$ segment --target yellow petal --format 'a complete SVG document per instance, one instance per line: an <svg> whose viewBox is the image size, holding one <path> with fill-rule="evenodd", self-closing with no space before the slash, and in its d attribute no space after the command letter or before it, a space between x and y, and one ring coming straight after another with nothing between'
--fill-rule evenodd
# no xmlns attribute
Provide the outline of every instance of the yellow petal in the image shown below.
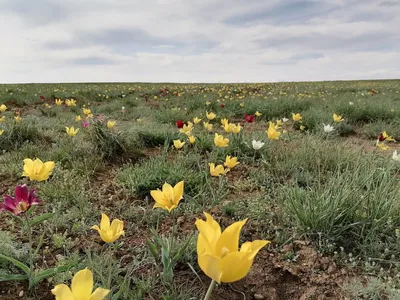
<svg viewBox="0 0 400 300"><path fill-rule="evenodd" d="M178 205L180 200L183 198L184 188L184 181L180 181L175 185L173 189L174 195L174 202L177 206Z"/></svg>
<svg viewBox="0 0 400 300"><path fill-rule="evenodd" d="M118 219L114 219L111 224L111 229L114 236L118 236L124 235L124 229L123 231L124 223L124 222Z"/></svg>
<svg viewBox="0 0 400 300"><path fill-rule="evenodd" d="M171 203L166 198L163 192L159 190L152 190L150 193L152 197L156 202L162 206L167 206ZM159 207L158 205L157 207Z"/></svg>
<svg viewBox="0 0 400 300"><path fill-rule="evenodd" d="M105 289L101 288L97 288L94 292L90 297L88 300L102 300L109 294L110 290Z"/></svg>
<svg viewBox="0 0 400 300"><path fill-rule="evenodd" d="M56 285L51 291L52 294L56 296L56 300L75 300L75 299L70 289L67 285L63 284L58 284L60 285Z"/></svg>
<svg viewBox="0 0 400 300"><path fill-rule="evenodd" d="M247 219L245 219L245 220L233 223L223 231L217 242L216 249L218 255L222 255L227 252L229 253L231 252L235 252L239 250L239 243L240 233L242 228L247 221Z"/></svg>
<svg viewBox="0 0 400 300"><path fill-rule="evenodd" d="M71 286L72 294L74 295L75 299L76 300L85 300L89 299L90 295L92 294L93 286L93 275L91 271L86 268L86 269L80 271L76 273L72 280Z"/></svg>
<svg viewBox="0 0 400 300"><path fill-rule="evenodd" d="M254 258L259 251L259 250L265 246L270 243L270 241L262 240L255 240L255 241L243 243L241 247L240 252L249 252L251 253L249 257L250 259L254 259Z"/></svg>
<svg viewBox="0 0 400 300"><path fill-rule="evenodd" d="M102 231L104 230L108 230L110 227L110 222L109 218L106 214L102 213L102 219L101 217L100 227Z"/></svg>
<svg viewBox="0 0 400 300"><path fill-rule="evenodd" d="M99 226L95 225L90 228L97 231L100 233L101 232L101 228L100 230Z"/></svg>
<svg viewBox="0 0 400 300"><path fill-rule="evenodd" d="M24 170L23 176L30 176L31 173L32 175L33 169L33 161L30 159L28 158L23 160L24 164L23 170Z"/></svg>
<svg viewBox="0 0 400 300"><path fill-rule="evenodd" d="M162 191L164 195L165 198L169 201L173 200L174 198L174 191L173 187L169 184L168 183L164 183L164 185L162 187Z"/></svg>
<svg viewBox="0 0 400 300"><path fill-rule="evenodd" d="M249 272L253 262L253 259L249 259L249 253L241 252L234 252L230 253L220 260L219 269L222 275L220 279L221 282L225 282L227 283L237 281L245 277Z"/></svg>
<svg viewBox="0 0 400 300"><path fill-rule="evenodd" d="M203 272L209 277L219 283L221 282L222 273L220 269L220 263L221 259L217 257L210 255L204 254L206 255L202 255L198 256L198 263Z"/></svg>

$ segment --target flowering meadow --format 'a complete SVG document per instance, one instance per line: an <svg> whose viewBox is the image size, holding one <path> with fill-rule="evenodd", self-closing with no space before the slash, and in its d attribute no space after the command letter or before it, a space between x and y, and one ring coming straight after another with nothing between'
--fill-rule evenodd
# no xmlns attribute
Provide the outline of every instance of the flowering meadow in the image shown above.
<svg viewBox="0 0 400 300"><path fill-rule="evenodd" d="M176 300L209 299L400 299L400 184L400 81L355 81L349 82L243 84L64 84L0 85L0 217L0 299L81 300L153 299Z"/></svg>

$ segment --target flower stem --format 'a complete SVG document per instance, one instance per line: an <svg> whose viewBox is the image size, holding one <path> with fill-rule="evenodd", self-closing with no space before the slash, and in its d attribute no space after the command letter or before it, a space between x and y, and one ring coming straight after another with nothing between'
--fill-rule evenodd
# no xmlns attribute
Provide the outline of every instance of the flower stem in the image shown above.
<svg viewBox="0 0 400 300"><path fill-rule="evenodd" d="M214 280L212 280L210 284L206 294L204 300L209 300L214 289L216 285L216 281Z"/></svg>
<svg viewBox="0 0 400 300"><path fill-rule="evenodd" d="M25 212L25 214L24 215L27 229L27 233L29 242L28 241L29 257L29 275L28 273L29 281L29 287L31 287L32 278L33 270L33 258L32 239L32 230L28 217Z"/></svg>

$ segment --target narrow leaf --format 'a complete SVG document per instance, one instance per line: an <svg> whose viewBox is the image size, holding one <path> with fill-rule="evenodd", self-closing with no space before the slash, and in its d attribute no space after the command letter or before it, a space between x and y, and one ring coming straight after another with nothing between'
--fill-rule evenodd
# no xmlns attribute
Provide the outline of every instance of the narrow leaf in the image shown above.
<svg viewBox="0 0 400 300"><path fill-rule="evenodd" d="M3 259L8 261L12 263L17 267L24 271L28 276L30 272L30 268L28 266L21 262L13 258L6 256L2 254L0 254L0 259Z"/></svg>
<svg viewBox="0 0 400 300"><path fill-rule="evenodd" d="M30 221L30 225L33 226L49 219L53 216L53 213L46 213L44 214L43 214L34 218Z"/></svg>

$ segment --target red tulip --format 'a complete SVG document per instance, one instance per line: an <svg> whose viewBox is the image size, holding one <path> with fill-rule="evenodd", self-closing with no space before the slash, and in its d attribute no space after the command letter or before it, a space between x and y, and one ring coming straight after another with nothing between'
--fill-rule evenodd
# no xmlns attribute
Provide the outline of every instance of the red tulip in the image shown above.
<svg viewBox="0 0 400 300"><path fill-rule="evenodd" d="M382 142L386 139L382 134L381 132L378 136L378 140L381 142Z"/></svg>
<svg viewBox="0 0 400 300"><path fill-rule="evenodd" d="M248 123L253 123L255 120L255 116L253 115L248 115L244 114L244 121Z"/></svg>
<svg viewBox="0 0 400 300"><path fill-rule="evenodd" d="M40 199L36 195L36 190L32 189L30 192L26 184L16 186L15 191L15 197L11 197L10 195L3 195L4 203L0 203L0 211L11 211L14 215L18 215L29 210L31 206L36 205L40 203Z"/></svg>
<svg viewBox="0 0 400 300"><path fill-rule="evenodd" d="M181 120L177 120L179 121L176 121L176 126L179 128L183 128L184 124L185 123Z"/></svg>
<svg viewBox="0 0 400 300"><path fill-rule="evenodd" d="M225 104L223 102L221 105L221 108L224 108L225 106Z"/></svg>

